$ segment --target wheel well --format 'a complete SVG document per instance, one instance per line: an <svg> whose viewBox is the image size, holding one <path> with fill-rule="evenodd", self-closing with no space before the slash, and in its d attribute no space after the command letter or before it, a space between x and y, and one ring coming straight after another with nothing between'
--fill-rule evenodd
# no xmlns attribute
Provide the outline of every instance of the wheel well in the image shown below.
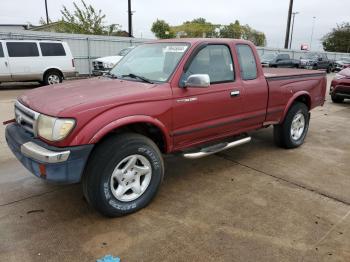
<svg viewBox="0 0 350 262"><path fill-rule="evenodd" d="M129 132L137 133L145 136L152 140L158 147L162 153L166 153L166 140L161 130L156 126L152 124L148 123L135 123L120 127L107 134L99 143L103 140L104 140L111 136L122 133Z"/></svg>
<svg viewBox="0 0 350 262"><path fill-rule="evenodd" d="M51 69L47 69L44 73L43 76L45 79L46 74L50 72L58 72L63 79L63 74L59 69L53 68L49 68Z"/></svg>
<svg viewBox="0 0 350 262"><path fill-rule="evenodd" d="M308 108L310 111L311 105L311 100L309 96L307 95L302 95L298 97L297 97L294 102L300 102L305 104Z"/></svg>

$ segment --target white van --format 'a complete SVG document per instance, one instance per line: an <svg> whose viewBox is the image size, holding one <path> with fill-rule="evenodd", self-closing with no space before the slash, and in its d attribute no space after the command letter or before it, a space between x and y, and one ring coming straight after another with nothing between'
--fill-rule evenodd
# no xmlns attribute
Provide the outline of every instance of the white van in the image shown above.
<svg viewBox="0 0 350 262"><path fill-rule="evenodd" d="M38 81L46 85L61 83L64 78L69 77L76 76L77 73L75 67L72 55L67 42L55 41L19 40L0 40L0 82Z"/></svg>

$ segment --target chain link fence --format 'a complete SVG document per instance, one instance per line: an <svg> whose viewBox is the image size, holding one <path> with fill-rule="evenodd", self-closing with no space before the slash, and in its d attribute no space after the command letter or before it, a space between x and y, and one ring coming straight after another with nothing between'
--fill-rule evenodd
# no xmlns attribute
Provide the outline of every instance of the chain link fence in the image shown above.
<svg viewBox="0 0 350 262"><path fill-rule="evenodd" d="M311 52L309 51L295 50L283 49L275 48L261 47L257 47L258 52L260 56L268 54L273 54L280 53L289 54L292 59L296 59L305 58L305 55ZM349 57L350 59L350 53L344 53L328 52L324 52L321 51L316 53L322 53L326 54L329 59L335 60L339 59L343 57Z"/></svg>

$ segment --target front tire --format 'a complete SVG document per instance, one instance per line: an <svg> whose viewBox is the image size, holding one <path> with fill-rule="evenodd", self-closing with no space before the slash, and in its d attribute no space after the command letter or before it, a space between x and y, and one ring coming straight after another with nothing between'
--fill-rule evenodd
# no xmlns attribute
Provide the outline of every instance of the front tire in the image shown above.
<svg viewBox="0 0 350 262"><path fill-rule="evenodd" d="M274 138L276 145L287 149L294 148L298 147L304 143L305 138L308 131L310 116L308 108L305 104L300 102L297 102L292 105L287 114L282 124L274 126Z"/></svg>
<svg viewBox="0 0 350 262"><path fill-rule="evenodd" d="M129 214L137 211L149 204L158 191L164 175L164 166L161 153L155 143L147 137L138 134L130 133L127 133L108 138L95 149L86 169L82 180L84 195L90 205L104 215L110 217L115 217Z"/></svg>

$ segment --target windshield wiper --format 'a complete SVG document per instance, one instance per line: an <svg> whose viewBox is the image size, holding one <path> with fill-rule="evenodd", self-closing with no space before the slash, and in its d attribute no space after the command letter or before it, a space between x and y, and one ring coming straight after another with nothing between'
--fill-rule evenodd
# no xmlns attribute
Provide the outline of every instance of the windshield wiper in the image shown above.
<svg viewBox="0 0 350 262"><path fill-rule="evenodd" d="M120 76L123 77L128 77L136 79L138 79L142 80L142 81L147 83L154 84L154 82L149 79L142 76L136 75L132 73L128 74L127 74Z"/></svg>

